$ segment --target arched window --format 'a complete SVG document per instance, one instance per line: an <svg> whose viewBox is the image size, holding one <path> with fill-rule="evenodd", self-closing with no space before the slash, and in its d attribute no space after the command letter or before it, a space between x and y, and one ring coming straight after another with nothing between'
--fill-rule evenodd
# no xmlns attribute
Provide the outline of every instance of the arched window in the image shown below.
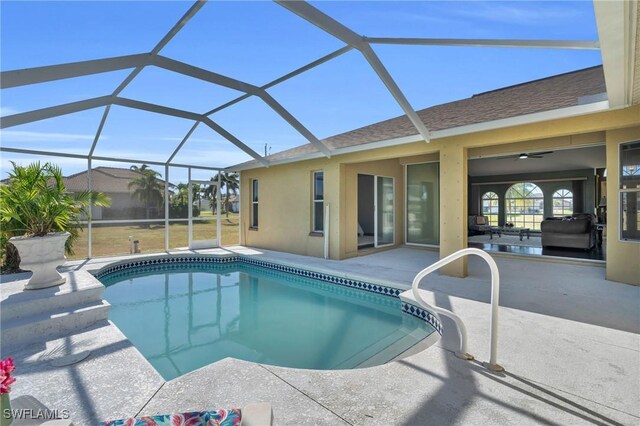
<svg viewBox="0 0 640 426"><path fill-rule="evenodd" d="M538 186L533 183L527 182L513 184L507 191L505 197L506 223L513 223L516 228L528 228L538 230L540 229L540 224L544 216L544 203L543 192Z"/></svg>
<svg viewBox="0 0 640 426"><path fill-rule="evenodd" d="M498 224L499 198L497 194L490 191L483 194L481 201L481 211L483 216L487 217L489 225L493 226L497 226Z"/></svg>
<svg viewBox="0 0 640 426"><path fill-rule="evenodd" d="M567 216L573 214L574 211L573 206L573 193L566 189L560 189L553 194L553 215L557 217Z"/></svg>

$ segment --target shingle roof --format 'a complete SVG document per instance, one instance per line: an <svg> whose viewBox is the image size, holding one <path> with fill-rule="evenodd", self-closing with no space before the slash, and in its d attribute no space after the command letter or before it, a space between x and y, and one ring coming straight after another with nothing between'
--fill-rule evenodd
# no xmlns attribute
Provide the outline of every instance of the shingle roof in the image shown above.
<svg viewBox="0 0 640 426"><path fill-rule="evenodd" d="M430 107L416 112L430 131L441 130L485 122L578 105L584 97L606 93L604 75L602 66L596 66L473 95L473 97ZM416 136L417 132L407 117L404 115L324 139L323 142L332 149L341 148L408 136ZM318 152L310 143L267 156L269 161L292 159L301 155ZM261 166L255 160L237 166Z"/></svg>
<svg viewBox="0 0 640 426"><path fill-rule="evenodd" d="M128 193L132 192L128 186L132 180L140 176L140 173L126 168L102 167L97 167L92 169L92 190L104 193ZM71 192L77 192L86 191L88 183L87 178L87 171L84 171L64 178L65 187Z"/></svg>

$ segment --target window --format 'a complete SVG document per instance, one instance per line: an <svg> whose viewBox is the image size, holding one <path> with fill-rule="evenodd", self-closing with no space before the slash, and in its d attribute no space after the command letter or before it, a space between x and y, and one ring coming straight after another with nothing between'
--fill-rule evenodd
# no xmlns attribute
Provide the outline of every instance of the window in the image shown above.
<svg viewBox="0 0 640 426"><path fill-rule="evenodd" d="M489 225L494 226L498 225L499 199L498 195L493 192L487 192L482 196L481 203L481 211L483 216L487 217Z"/></svg>
<svg viewBox="0 0 640 426"><path fill-rule="evenodd" d="M432 245L439 245L439 163L422 163L406 165L406 240L409 244Z"/></svg>
<svg viewBox="0 0 640 426"><path fill-rule="evenodd" d="M528 228L538 230L540 229L540 224L543 219L544 213L544 203L543 192L538 186L533 183L527 182L513 184L507 191L505 197L506 223L513 223L515 227L522 228Z"/></svg>
<svg viewBox="0 0 640 426"><path fill-rule="evenodd" d="M317 171L313 173L313 203L312 208L313 232L323 232L323 221L324 217L323 210L323 171Z"/></svg>
<svg viewBox="0 0 640 426"><path fill-rule="evenodd" d="M556 191L553 195L553 216L560 217L572 215L574 211L573 206L573 193L566 189L561 189Z"/></svg>
<svg viewBox="0 0 640 426"><path fill-rule="evenodd" d="M256 228L258 227L258 188L259 188L258 184L258 180L254 179L250 182L252 182L252 196L251 221L251 227Z"/></svg>
<svg viewBox="0 0 640 426"><path fill-rule="evenodd" d="M620 239L625 240L640 241L640 141L620 144L620 179L619 183L620 201Z"/></svg>

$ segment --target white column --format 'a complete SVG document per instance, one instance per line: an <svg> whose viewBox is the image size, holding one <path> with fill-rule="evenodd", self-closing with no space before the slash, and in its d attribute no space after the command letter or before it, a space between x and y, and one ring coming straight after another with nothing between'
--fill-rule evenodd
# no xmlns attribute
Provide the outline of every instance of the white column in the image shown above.
<svg viewBox="0 0 640 426"><path fill-rule="evenodd" d="M242 214L242 183L241 172L238 172L238 180L239 184L238 199L238 239L237 244L240 245L242 244L243 231Z"/></svg>
<svg viewBox="0 0 640 426"><path fill-rule="evenodd" d="M164 200L165 222L165 251L169 251L169 186L168 188L169 182L169 166L165 164L165 179Z"/></svg>
<svg viewBox="0 0 640 426"><path fill-rule="evenodd" d="M92 216L93 204L91 204L89 208L89 214L87 228L88 236L88 240L87 257L90 258L92 257ZM90 156L88 159L87 180L88 178L88 191L92 193L92 161Z"/></svg>
<svg viewBox="0 0 640 426"><path fill-rule="evenodd" d="M191 173L191 169L189 166L188 171L188 246L190 250L193 242L192 233L193 229L192 216L192 205L193 199L192 192Z"/></svg>
<svg viewBox="0 0 640 426"><path fill-rule="evenodd" d="M217 244L220 248L222 245L222 236L221 213L221 207L220 203L221 195L221 171L218 171L218 184L217 182L218 187L216 192L217 196L216 203L217 209L216 207L217 217Z"/></svg>

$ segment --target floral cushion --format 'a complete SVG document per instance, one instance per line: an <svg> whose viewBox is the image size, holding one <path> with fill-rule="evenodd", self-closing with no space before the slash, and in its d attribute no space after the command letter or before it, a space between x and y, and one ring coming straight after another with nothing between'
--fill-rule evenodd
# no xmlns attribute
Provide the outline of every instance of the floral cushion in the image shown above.
<svg viewBox="0 0 640 426"><path fill-rule="evenodd" d="M102 426L200 426L239 426L241 423L241 411L237 409L226 410L224 409L208 411L181 413L133 418L113 420L102 423Z"/></svg>

